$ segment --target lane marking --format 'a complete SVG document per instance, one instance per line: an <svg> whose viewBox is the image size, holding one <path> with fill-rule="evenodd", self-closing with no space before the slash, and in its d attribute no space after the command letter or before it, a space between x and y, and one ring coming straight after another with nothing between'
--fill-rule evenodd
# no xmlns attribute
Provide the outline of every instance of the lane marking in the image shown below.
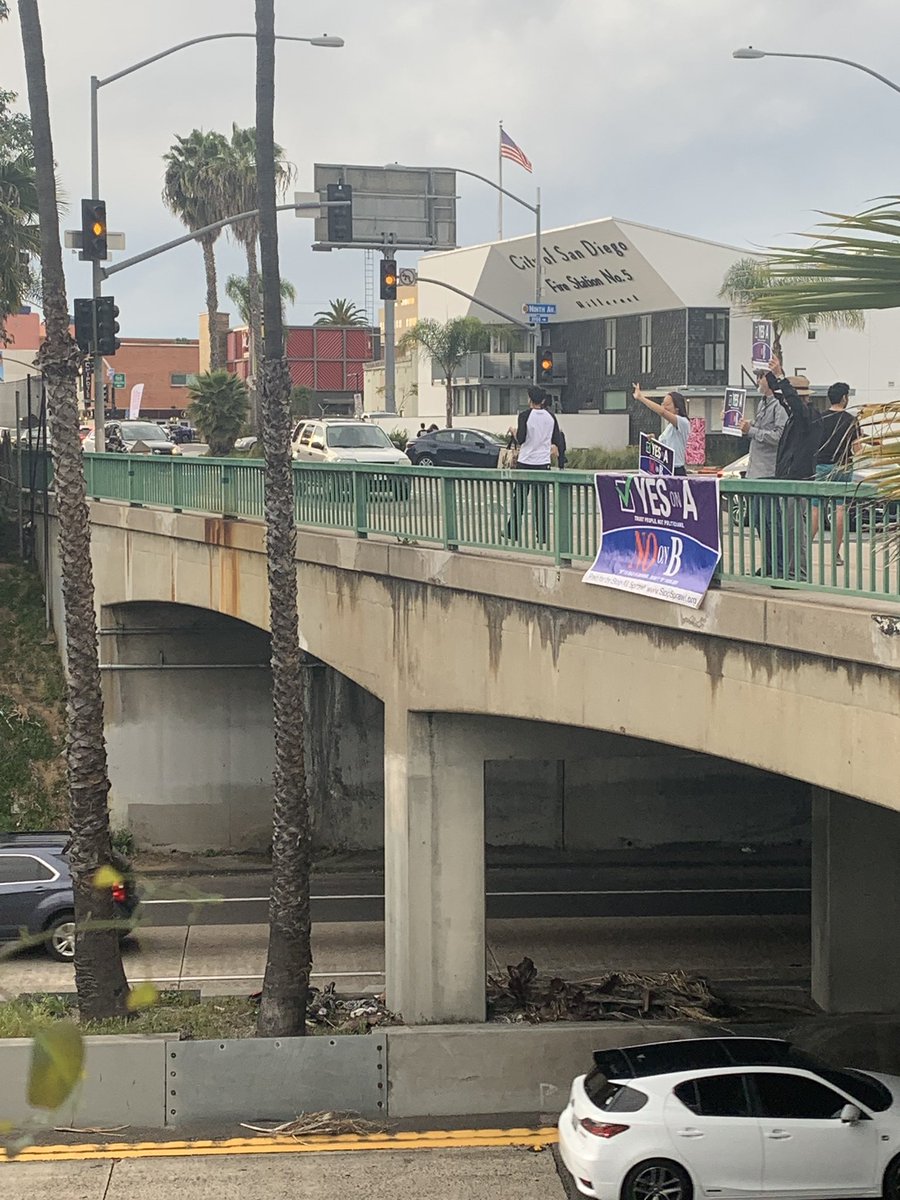
<svg viewBox="0 0 900 1200"><path fill-rule="evenodd" d="M486 898L535 897L627 896L672 895L724 895L807 894L812 890L807 887L790 887L749 888L640 889L594 890L505 891L486 892ZM187 905L241 903L268 903L269 896L254 897L225 897L154 899L141 901L141 908L156 905ZM310 902L384 900L384 894L358 895L338 895L310 896Z"/></svg>
<svg viewBox="0 0 900 1200"><path fill-rule="evenodd" d="M288 1137L268 1137L186 1141L29 1146L16 1156L2 1155L0 1162L39 1163L121 1159L227 1156L296 1153L330 1153L337 1152L520 1147L539 1151L558 1142L556 1126L533 1128L450 1130L314 1137L298 1140Z"/></svg>

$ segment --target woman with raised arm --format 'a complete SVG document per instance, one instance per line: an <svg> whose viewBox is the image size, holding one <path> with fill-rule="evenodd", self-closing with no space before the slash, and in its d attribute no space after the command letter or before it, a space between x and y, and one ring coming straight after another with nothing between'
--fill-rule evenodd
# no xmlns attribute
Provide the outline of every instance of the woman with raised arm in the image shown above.
<svg viewBox="0 0 900 1200"><path fill-rule="evenodd" d="M639 383L634 383L633 398L663 417L663 431L658 440L673 451L673 464L674 474L680 476L686 475L686 453L690 432L690 422L687 415L687 403L684 396L676 391L668 392L661 403L650 398L643 393Z"/></svg>

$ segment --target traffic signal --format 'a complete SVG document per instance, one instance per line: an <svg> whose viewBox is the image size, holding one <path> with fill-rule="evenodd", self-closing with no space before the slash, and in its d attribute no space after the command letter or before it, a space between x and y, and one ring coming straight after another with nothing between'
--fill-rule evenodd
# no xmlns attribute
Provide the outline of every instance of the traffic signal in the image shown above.
<svg viewBox="0 0 900 1200"><path fill-rule="evenodd" d="M397 294L397 265L394 259L383 259L381 264L380 283L380 299L385 300L396 300Z"/></svg>
<svg viewBox="0 0 900 1200"><path fill-rule="evenodd" d="M90 352L93 339L93 301L89 299L74 299L74 317L75 339L80 350L86 354Z"/></svg>
<svg viewBox="0 0 900 1200"><path fill-rule="evenodd" d="M110 296L101 296L96 299L97 311L97 353L107 356L113 356L120 346L120 342L116 336L119 330L119 324L116 318L119 314L119 308L115 305L114 298Z"/></svg>
<svg viewBox="0 0 900 1200"><path fill-rule="evenodd" d="M536 357L536 368L535 379L537 383L551 383L553 379L553 351L546 347L542 347L537 350Z"/></svg>
<svg viewBox="0 0 900 1200"><path fill-rule="evenodd" d="M327 222L328 242L341 242L346 243L352 241L352 186L342 183L332 183L327 185L326 198L328 202L343 201L349 202L336 207L327 209Z"/></svg>
<svg viewBox="0 0 900 1200"><path fill-rule="evenodd" d="M83 199L81 203L82 207L82 259L90 261L106 260L108 256L106 203L101 200L89 200Z"/></svg>

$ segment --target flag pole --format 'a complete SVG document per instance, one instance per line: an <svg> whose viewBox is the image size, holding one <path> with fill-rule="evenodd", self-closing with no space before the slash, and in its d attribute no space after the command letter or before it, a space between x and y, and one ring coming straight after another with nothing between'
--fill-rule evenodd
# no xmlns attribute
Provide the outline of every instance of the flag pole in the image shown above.
<svg viewBox="0 0 900 1200"><path fill-rule="evenodd" d="M498 184L501 189L503 185L503 166L502 143L503 122L499 121L498 151ZM503 240L503 194L501 190L498 194L498 240Z"/></svg>

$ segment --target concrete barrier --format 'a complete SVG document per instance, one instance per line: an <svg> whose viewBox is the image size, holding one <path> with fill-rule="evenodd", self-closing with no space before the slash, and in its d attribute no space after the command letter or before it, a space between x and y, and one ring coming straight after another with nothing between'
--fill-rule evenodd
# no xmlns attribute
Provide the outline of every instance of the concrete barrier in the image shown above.
<svg viewBox="0 0 900 1200"><path fill-rule="evenodd" d="M551 1025L490 1025L405 1027L387 1030L388 1064L388 1111L391 1118L483 1114L558 1112L565 1106L572 1078L590 1068L592 1050L712 1034L710 1027L673 1024L635 1022L626 1024L562 1023Z"/></svg>
<svg viewBox="0 0 900 1200"><path fill-rule="evenodd" d="M176 1126L199 1121L291 1120L301 1113L329 1110L352 1111L367 1117L379 1117L386 1113L385 1058L385 1037L377 1031L367 1036L314 1036L298 1038L170 1041L165 1044L165 1125Z"/></svg>
<svg viewBox="0 0 900 1200"><path fill-rule="evenodd" d="M29 1038L0 1040L0 1079L4 1083L0 1101L0 1118L20 1124L34 1122L78 1126L93 1125L162 1127L165 1116L165 1063L166 1039L174 1034L151 1036L110 1035L85 1037L84 1078L68 1101L53 1114L30 1107L26 1101L32 1042Z"/></svg>

